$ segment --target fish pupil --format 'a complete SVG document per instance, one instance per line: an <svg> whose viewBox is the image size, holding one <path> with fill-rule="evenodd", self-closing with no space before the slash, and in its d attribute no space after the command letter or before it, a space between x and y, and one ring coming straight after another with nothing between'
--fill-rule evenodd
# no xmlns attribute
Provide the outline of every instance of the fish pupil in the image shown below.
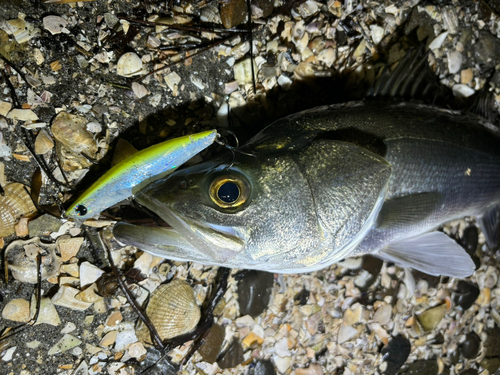
<svg viewBox="0 0 500 375"><path fill-rule="evenodd" d="M82 216L86 215L88 211L86 207L83 205L79 205L75 207L75 212L76 212L78 216Z"/></svg>
<svg viewBox="0 0 500 375"><path fill-rule="evenodd" d="M233 182L224 182L226 183L222 184L218 190L217 194L220 200L226 203L233 203L239 198L240 192L239 188L237 184Z"/></svg>

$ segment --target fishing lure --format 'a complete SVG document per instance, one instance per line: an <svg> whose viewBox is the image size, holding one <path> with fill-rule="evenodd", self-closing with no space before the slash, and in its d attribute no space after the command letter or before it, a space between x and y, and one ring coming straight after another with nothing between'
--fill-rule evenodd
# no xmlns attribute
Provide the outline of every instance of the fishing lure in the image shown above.
<svg viewBox="0 0 500 375"><path fill-rule="evenodd" d="M88 188L68 209L65 214L68 218L83 219L94 217L107 208L131 196L143 186L166 176L174 171L179 166L212 144L218 136L217 130L211 130L169 140L137 152L120 162L108 171Z"/></svg>

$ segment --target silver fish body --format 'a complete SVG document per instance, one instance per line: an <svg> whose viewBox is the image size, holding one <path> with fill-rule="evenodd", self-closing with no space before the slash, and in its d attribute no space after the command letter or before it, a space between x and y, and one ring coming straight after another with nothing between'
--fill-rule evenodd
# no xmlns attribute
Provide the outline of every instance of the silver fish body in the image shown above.
<svg viewBox="0 0 500 375"><path fill-rule="evenodd" d="M172 228L144 228L121 224L115 226L115 235L120 240L166 258L232 267L288 273L318 270L347 257L370 253L391 261L429 273L463 277L475 271L473 261L455 242L440 232L430 232L447 222L466 216L495 218L500 201L500 137L493 126L481 123L476 117L413 103L386 104L358 102L317 108L288 116L270 125L252 139L234 156L230 154L174 173L169 178L152 183L136 195L137 201L163 218ZM487 238L495 239L490 229Z"/></svg>

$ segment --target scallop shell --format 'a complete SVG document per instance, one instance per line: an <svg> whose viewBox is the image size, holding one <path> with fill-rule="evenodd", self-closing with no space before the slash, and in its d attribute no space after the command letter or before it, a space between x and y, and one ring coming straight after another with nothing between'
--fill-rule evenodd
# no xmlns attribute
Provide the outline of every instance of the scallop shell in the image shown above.
<svg viewBox="0 0 500 375"><path fill-rule="evenodd" d="M200 319L200 309L197 305L192 287L187 282L176 279L168 284L160 285L152 294L148 305L146 309L146 313L157 330L162 340L172 338L189 332L195 328ZM137 329L137 335L143 340L149 342L149 330L141 323Z"/></svg>
<svg viewBox="0 0 500 375"><path fill-rule="evenodd" d="M92 133L88 132L86 129L87 120L83 117L65 112L60 112L54 119L51 128L53 134L56 141L57 148L56 149L60 160L62 160L63 168L66 172L89 167L92 163L84 156L95 159L98 151L97 143Z"/></svg>
<svg viewBox="0 0 500 375"><path fill-rule="evenodd" d="M11 243L5 250L5 258L8 264L8 269L11 271L14 278L22 282L37 284L37 265L36 256L38 252L42 252L42 280L53 277L59 274L59 270L61 263L61 259L55 253L56 244L46 244L41 242L39 236L28 240L18 240ZM38 247L39 251L33 251L33 247Z"/></svg>
<svg viewBox="0 0 500 375"><path fill-rule="evenodd" d="M28 215L34 213L36 209L30 196L23 185L19 183L12 183L4 187L4 196L0 196L0 236L7 236L13 234L15 231L14 226L22 216Z"/></svg>

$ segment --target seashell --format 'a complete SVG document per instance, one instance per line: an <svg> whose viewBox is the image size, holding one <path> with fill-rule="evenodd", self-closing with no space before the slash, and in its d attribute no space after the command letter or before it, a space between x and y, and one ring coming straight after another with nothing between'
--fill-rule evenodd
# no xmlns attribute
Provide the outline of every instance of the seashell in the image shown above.
<svg viewBox="0 0 500 375"><path fill-rule="evenodd" d="M44 28L50 32L53 35L59 34L63 32L65 33L69 33L69 30L65 29L68 24L68 20L67 22L64 18L57 16L51 15L43 18L43 22Z"/></svg>
<svg viewBox="0 0 500 375"><path fill-rule="evenodd" d="M97 143L92 134L85 129L88 122L84 117L64 112L60 112L53 121L51 128L53 134L56 141L56 150L60 160L62 161L62 166L65 171L75 171L75 170L89 167L91 163L87 158L95 159L98 151Z"/></svg>
<svg viewBox="0 0 500 375"><path fill-rule="evenodd" d="M45 130L41 130L37 136L35 140L35 153L39 155L42 155L50 151L54 146L54 142L50 136L49 136Z"/></svg>
<svg viewBox="0 0 500 375"><path fill-rule="evenodd" d="M196 303L193 289L187 282L177 279L167 284L161 285L152 293L146 312L162 340L172 338L189 332L195 328L200 319L200 309ZM143 340L149 342L150 338L148 329L141 323L137 328L137 336Z"/></svg>
<svg viewBox="0 0 500 375"><path fill-rule="evenodd" d="M203 22L213 23L217 24L221 24L222 23L219 11L217 4L219 4L216 2L212 2L207 5L201 9L200 20Z"/></svg>
<svg viewBox="0 0 500 375"><path fill-rule="evenodd" d="M320 10L318 6L315 2L311 1L307 1L294 8L292 8L291 13L294 18L300 18L305 19L311 16Z"/></svg>
<svg viewBox="0 0 500 375"><path fill-rule="evenodd" d="M18 18L19 19L14 19L6 21L6 28L7 33L13 35L16 41L20 44L24 43L34 37L39 35L40 30L30 23Z"/></svg>
<svg viewBox="0 0 500 375"><path fill-rule="evenodd" d="M131 77L135 75L140 75L144 73L142 61L140 57L136 53L128 52L121 56L117 63L117 74L124 77Z"/></svg>
<svg viewBox="0 0 500 375"><path fill-rule="evenodd" d="M15 230L14 226L22 216L28 215L36 212L36 208L33 203L30 196L23 185L19 183L12 183L4 187L4 196L0 196L0 236L7 236L13 234Z"/></svg>
<svg viewBox="0 0 500 375"><path fill-rule="evenodd" d="M181 78L176 72L172 72L165 76L165 81L168 87L173 91L174 91L176 87L176 85L177 87L181 80Z"/></svg>
<svg viewBox="0 0 500 375"><path fill-rule="evenodd" d="M25 323L29 321L30 317L30 303L23 299L15 299L7 303L2 312L2 318L13 321Z"/></svg>
<svg viewBox="0 0 500 375"><path fill-rule="evenodd" d="M55 253L56 244L46 244L41 242L39 236L28 240L18 240L11 243L5 250L5 258L14 278L22 282L37 284L37 264L36 257L38 253L42 253L42 280L46 280L59 274L59 268L61 264L61 260Z"/></svg>

